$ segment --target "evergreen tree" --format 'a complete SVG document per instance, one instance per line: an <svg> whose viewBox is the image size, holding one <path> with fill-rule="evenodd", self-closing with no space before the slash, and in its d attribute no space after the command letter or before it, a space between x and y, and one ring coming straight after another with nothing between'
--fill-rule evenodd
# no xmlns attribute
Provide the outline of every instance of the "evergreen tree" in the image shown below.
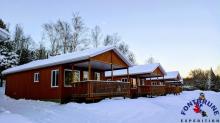
<svg viewBox="0 0 220 123"><path fill-rule="evenodd" d="M6 29L6 25L2 19L0 19L0 28L5 29Z"/></svg>
<svg viewBox="0 0 220 123"><path fill-rule="evenodd" d="M30 49L23 48L23 49L17 51L17 54L20 54L19 59L19 65L21 65L32 61L33 60L32 57L33 59L32 55L33 55L32 51L28 50Z"/></svg>
<svg viewBox="0 0 220 123"><path fill-rule="evenodd" d="M12 41L8 40L0 42L0 88L2 85L2 76L1 72L6 69L14 66L18 64L18 56L13 50L13 45L14 45ZM4 23L2 19L0 19L0 28L2 28L7 30L8 32L9 30L6 29L7 28L5 23Z"/></svg>
<svg viewBox="0 0 220 123"><path fill-rule="evenodd" d="M212 90L216 91L220 91L220 76L218 74L216 77L215 86L214 84L214 89Z"/></svg>
<svg viewBox="0 0 220 123"><path fill-rule="evenodd" d="M216 77L211 67L210 71L207 71L208 76L207 77L206 88L207 90L211 90L214 89L215 81L216 81Z"/></svg>
<svg viewBox="0 0 220 123"><path fill-rule="evenodd" d="M47 51L45 47L44 47L42 43L41 43L39 48L35 50L35 59L39 60L40 59L46 59L47 57Z"/></svg>
<svg viewBox="0 0 220 123"><path fill-rule="evenodd" d="M10 49L12 49L12 42L8 41L3 41L5 42L0 42L0 88L2 85L2 76L1 72L6 69L17 65L18 63L18 55Z"/></svg>

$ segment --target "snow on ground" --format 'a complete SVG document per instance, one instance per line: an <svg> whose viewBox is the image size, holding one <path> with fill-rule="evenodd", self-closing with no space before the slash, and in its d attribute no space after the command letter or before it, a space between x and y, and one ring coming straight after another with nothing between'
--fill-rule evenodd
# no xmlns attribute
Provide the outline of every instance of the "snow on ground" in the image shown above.
<svg viewBox="0 0 220 123"><path fill-rule="evenodd" d="M194 91L184 92L177 96L171 95L164 96L153 98L149 98L141 97L137 99L126 99L120 98L106 99L100 102L96 103L89 104L81 103L70 103L61 105L56 103L50 102L37 101L20 99L21 100L15 100L8 97L4 95L4 89L0 87L0 123L10 123L14 122L19 123L61 123L65 122L72 123L131 123L144 123L148 122L153 123L180 123L180 119L183 117L180 112L185 104L189 101L193 99L197 99L201 91ZM220 105L220 93L207 91L204 92L207 99L211 101L216 105L219 111ZM191 116L200 117L201 119L201 115L194 113L192 108L186 113ZM209 118L214 116L212 111L208 111ZM210 110L209 108L205 111Z"/></svg>

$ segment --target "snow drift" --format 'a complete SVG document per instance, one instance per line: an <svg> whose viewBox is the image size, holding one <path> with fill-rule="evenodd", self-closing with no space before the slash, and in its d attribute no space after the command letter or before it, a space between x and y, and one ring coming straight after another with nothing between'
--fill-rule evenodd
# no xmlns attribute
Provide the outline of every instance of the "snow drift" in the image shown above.
<svg viewBox="0 0 220 123"><path fill-rule="evenodd" d="M147 123L145 122L154 123L180 123L181 118L186 118L187 116L199 118L203 118L201 116L193 112L193 108L190 108L186 116L181 116L181 111L184 105L189 101L193 99L198 98L200 91L192 91L184 92L177 96L171 95L164 96L153 98L149 98L141 97L137 99L126 99L120 98L106 99L100 102L96 103L89 104L81 103L82 104L71 102L73 103L63 104L63 105L51 102L36 101L20 99L21 100L15 100L8 97L4 95L4 89L0 88L0 123L10 123L14 122L19 123L61 123L65 122L70 123L129 123ZM220 99L219 101L220 93L209 91L205 91L206 98L211 101L220 109ZM207 107L208 116L207 118L215 117Z"/></svg>

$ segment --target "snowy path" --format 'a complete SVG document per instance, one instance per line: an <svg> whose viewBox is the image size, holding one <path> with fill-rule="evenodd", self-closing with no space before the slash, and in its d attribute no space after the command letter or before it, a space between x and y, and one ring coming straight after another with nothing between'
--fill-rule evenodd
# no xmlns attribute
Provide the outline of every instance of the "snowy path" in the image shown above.
<svg viewBox="0 0 220 123"><path fill-rule="evenodd" d="M125 99L119 98L111 99L107 99L100 102L99 103L87 104L70 103L62 105L56 103L50 102L37 101L27 100L15 100L8 97L4 95L4 91L1 87L0 92L0 123L9 123L13 122L20 123L61 123L65 122L72 123L123 123L144 123L148 122L155 123L161 123L162 120L165 123L176 123L180 122L181 114L180 115L181 110L185 104L189 101L198 97L200 92L200 91L183 92L181 95L177 96L171 95L153 98L146 98L142 97L137 99ZM206 97L214 103L220 109L220 93L210 92L205 92ZM189 111L190 114L194 116L193 111Z"/></svg>

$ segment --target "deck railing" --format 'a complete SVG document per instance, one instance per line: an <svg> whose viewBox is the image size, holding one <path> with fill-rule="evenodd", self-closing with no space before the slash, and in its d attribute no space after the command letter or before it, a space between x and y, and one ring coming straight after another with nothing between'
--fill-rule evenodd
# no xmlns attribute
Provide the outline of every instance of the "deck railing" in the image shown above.
<svg viewBox="0 0 220 123"><path fill-rule="evenodd" d="M124 82L108 81L103 81L91 80L87 80L89 81L84 81L80 82L72 83L73 87L73 98L78 98L93 99L100 98L113 97L120 96L124 97L129 96L130 90L130 84L128 82Z"/></svg>
<svg viewBox="0 0 220 123"><path fill-rule="evenodd" d="M139 95L143 95L158 96L165 95L166 94L165 87L164 85L142 85L144 86L139 86L138 89L138 93Z"/></svg>
<svg viewBox="0 0 220 123"><path fill-rule="evenodd" d="M166 93L169 94L177 94L182 92L182 87L180 86L166 86Z"/></svg>

